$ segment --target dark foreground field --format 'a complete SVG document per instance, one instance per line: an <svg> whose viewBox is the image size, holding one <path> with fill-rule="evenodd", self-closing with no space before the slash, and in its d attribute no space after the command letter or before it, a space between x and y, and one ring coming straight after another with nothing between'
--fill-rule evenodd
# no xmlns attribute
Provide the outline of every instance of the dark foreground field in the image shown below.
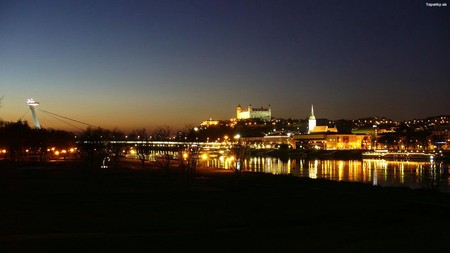
<svg viewBox="0 0 450 253"><path fill-rule="evenodd" d="M342 183L260 174L236 174L214 169L198 169L194 178L173 170L168 171L152 168L136 169L134 164L124 165L120 168L108 169L85 170L75 163L56 163L15 167L0 162L0 252L184 252L450 252L450 194L433 194L429 192L374 187L353 183Z"/></svg>

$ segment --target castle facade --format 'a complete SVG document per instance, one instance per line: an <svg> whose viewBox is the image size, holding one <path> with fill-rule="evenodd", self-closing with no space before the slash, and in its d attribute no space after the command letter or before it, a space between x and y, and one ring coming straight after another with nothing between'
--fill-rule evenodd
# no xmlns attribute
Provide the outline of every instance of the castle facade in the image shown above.
<svg viewBox="0 0 450 253"><path fill-rule="evenodd" d="M271 109L270 105L266 108L264 107L254 108L250 105L249 104L246 110L241 107L241 105L237 105L237 120L254 119L259 119L263 121L270 121L272 117L271 114Z"/></svg>

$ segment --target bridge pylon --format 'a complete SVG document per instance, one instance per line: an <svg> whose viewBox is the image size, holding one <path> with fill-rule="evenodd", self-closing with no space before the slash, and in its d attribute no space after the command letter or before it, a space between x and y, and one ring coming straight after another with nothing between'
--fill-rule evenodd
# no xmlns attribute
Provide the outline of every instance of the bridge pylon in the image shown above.
<svg viewBox="0 0 450 253"><path fill-rule="evenodd" d="M35 111L35 107L39 105L39 102L35 101L33 101L35 100L31 98L27 100L27 104L28 104L32 113L33 118L35 127L37 129L41 129L41 126L39 122Z"/></svg>

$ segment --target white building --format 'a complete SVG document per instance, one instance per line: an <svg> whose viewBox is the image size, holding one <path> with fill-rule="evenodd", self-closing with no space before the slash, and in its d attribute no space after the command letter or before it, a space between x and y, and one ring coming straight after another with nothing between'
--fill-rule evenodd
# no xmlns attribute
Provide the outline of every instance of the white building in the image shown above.
<svg viewBox="0 0 450 253"><path fill-rule="evenodd" d="M338 131L336 127L328 127L327 125L323 126L317 126L316 117L315 119L313 105L311 105L311 114L308 123L308 134L325 133L337 133Z"/></svg>
<svg viewBox="0 0 450 253"><path fill-rule="evenodd" d="M314 115L314 112L313 105L311 105L311 114L309 118L308 125L308 133L310 133L315 130L314 129L316 126L316 119Z"/></svg>
<svg viewBox="0 0 450 253"><path fill-rule="evenodd" d="M258 108L254 108L253 109L251 105L248 105L247 110L243 110L241 106L242 105L238 105L237 110L237 120L252 119L259 119L265 121L270 121L272 117L271 116L271 109L270 105L266 108L262 107Z"/></svg>

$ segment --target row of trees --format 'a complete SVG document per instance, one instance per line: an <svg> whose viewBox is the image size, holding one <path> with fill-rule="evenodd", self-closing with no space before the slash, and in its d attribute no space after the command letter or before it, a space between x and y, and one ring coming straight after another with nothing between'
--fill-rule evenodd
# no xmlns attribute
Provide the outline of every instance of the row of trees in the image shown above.
<svg viewBox="0 0 450 253"><path fill-rule="evenodd" d="M126 135L123 131L116 129L110 130L99 128L89 128L76 137L81 156L86 163L86 167L96 167L100 165L105 157L109 158L117 165L122 157L132 148L141 161L143 166L148 159L148 155L150 154L152 147L148 142L151 141L165 141L174 140L172 133L172 129L168 126L159 126L150 133L144 128L134 130L130 133ZM135 146L133 147L123 141L135 141Z"/></svg>
<svg viewBox="0 0 450 253"><path fill-rule="evenodd" d="M111 130L100 128L88 128L84 131L77 134L63 130L47 129L39 129L31 128L27 121L8 122L0 121L0 150L4 158L15 161L30 159L45 159L49 154L55 150L61 150L78 147L81 155L89 161L95 160L94 157L101 157L107 155L114 158L117 162L125 146L118 143L114 143L114 141L132 140L145 142L152 140L171 140L172 136L172 129L168 126L161 126L156 128L149 134L146 129L137 129L126 135L123 131L117 129ZM141 149L140 153L144 159L144 154L149 152Z"/></svg>
<svg viewBox="0 0 450 253"><path fill-rule="evenodd" d="M0 121L0 148L5 150L4 156L7 159L15 161L31 158L43 160L49 149L65 149L76 146L74 133L60 130L48 129L35 129L30 127L26 121L10 122L6 122Z"/></svg>

